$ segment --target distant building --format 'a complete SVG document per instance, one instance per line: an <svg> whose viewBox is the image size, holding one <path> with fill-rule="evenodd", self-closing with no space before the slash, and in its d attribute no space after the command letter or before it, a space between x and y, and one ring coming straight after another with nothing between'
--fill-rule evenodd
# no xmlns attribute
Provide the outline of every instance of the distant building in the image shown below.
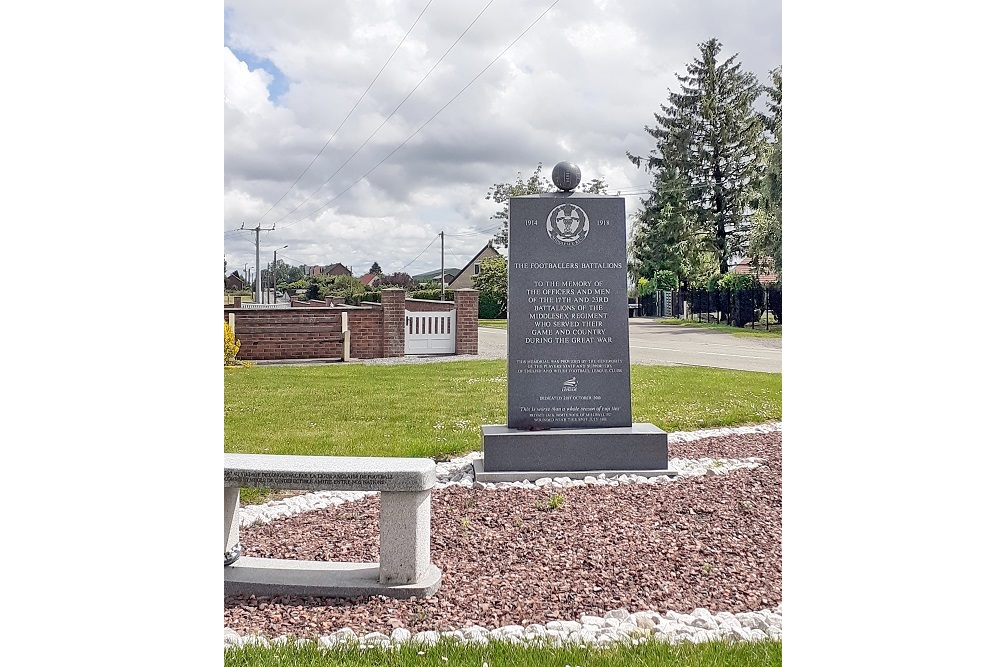
<svg viewBox="0 0 1000 667"><path fill-rule="evenodd" d="M340 263L323 266L312 266L309 271L309 275L314 276L329 275L327 276L353 275L350 269Z"/></svg>
<svg viewBox="0 0 1000 667"><path fill-rule="evenodd" d="M368 273L361 277L360 281L363 285L367 287L374 288L378 286L381 282L381 277L377 274L372 273Z"/></svg>
<svg viewBox="0 0 1000 667"><path fill-rule="evenodd" d="M778 276L773 272L772 264L769 260L765 260L760 267L752 267L750 258L746 258L731 268L734 274L745 274L757 276L761 284L774 283L778 281Z"/></svg>
<svg viewBox="0 0 1000 667"><path fill-rule="evenodd" d="M493 247L490 241L484 247L459 273L447 286L451 289L474 288L473 277L479 274L482 262L487 259L494 257L499 257L500 253Z"/></svg>
<svg viewBox="0 0 1000 667"><path fill-rule="evenodd" d="M235 271L225 278L225 290L242 291L247 289L247 285L237 272Z"/></svg>

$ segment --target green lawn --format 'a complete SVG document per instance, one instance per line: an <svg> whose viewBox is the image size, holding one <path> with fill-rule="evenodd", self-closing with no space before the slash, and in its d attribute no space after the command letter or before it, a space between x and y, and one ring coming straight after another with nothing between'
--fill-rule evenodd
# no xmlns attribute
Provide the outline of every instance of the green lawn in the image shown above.
<svg viewBox="0 0 1000 667"><path fill-rule="evenodd" d="M689 320L674 318L657 319L657 323L666 325L708 329L726 332L738 337L782 338L782 328L780 324L770 323L769 330L765 328L765 324L757 325L755 329L733 327L723 323L717 323L699 322L696 320Z"/></svg>
<svg viewBox="0 0 1000 667"><path fill-rule="evenodd" d="M478 322L479 326L486 327L507 329L507 319L480 319Z"/></svg>
<svg viewBox="0 0 1000 667"><path fill-rule="evenodd" d="M480 425L506 423L506 360L485 360L385 366L356 364L333 364L318 366L272 366L230 367L225 369L225 452L321 455L427 457L441 460L481 449ZM781 420L781 375L696 367L632 366L633 422L650 422L668 432Z"/></svg>
<svg viewBox="0 0 1000 667"><path fill-rule="evenodd" d="M781 641L769 641L732 643L723 642L687 643L675 645L651 642L602 648L573 646L555 647L519 647L508 643L492 642L485 645L465 644L443 641L434 646L422 646L410 643L391 649L350 647L321 650L313 644L298 646L292 643L275 648L251 646L226 649L224 663L226 667L339 667L353 666L376 667L424 667L432 665L447 667L562 667L566 666L593 667L723 667L781 667Z"/></svg>

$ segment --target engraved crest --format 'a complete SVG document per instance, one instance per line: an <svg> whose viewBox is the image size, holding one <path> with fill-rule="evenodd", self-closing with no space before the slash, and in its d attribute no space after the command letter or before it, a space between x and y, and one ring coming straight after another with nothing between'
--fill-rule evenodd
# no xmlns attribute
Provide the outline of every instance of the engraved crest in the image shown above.
<svg viewBox="0 0 1000 667"><path fill-rule="evenodd" d="M582 242L587 236L589 232L589 218L583 209L573 204L565 203L554 208L547 217L546 229L550 237L557 243L564 246L575 246Z"/></svg>

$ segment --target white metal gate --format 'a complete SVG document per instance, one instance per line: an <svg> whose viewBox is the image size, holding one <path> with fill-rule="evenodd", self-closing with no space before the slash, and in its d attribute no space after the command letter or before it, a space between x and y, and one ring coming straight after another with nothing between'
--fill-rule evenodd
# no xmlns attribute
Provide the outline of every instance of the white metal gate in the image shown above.
<svg viewBox="0 0 1000 667"><path fill-rule="evenodd" d="M404 354L453 354L455 350L455 338L456 314L453 310L448 312L417 312L405 311L405 321Z"/></svg>

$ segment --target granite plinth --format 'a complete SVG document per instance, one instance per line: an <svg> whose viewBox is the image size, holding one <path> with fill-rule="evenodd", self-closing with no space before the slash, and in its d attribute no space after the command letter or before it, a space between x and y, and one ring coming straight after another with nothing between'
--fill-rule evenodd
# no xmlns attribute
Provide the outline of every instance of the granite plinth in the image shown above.
<svg viewBox="0 0 1000 667"><path fill-rule="evenodd" d="M405 600L411 596L426 597L432 595L440 588L442 571L431 563L415 582L406 584L383 584L380 580L380 563L368 563L319 562L243 557L230 566L225 567L224 595L254 595L259 596L292 595L320 597L341 597L345 598L378 595Z"/></svg>
<svg viewBox="0 0 1000 667"><path fill-rule="evenodd" d="M560 478L567 478L575 480L582 480L588 477L598 477L603 475L607 478L623 475L636 475L648 478L664 476L673 478L679 475L678 471L670 469L658 470L600 470L578 471L556 471L548 470L493 472L484 472L483 467L483 461L479 459L473 461L474 477L477 482L488 483L511 482L534 482L540 479L549 478L554 480Z"/></svg>
<svg viewBox="0 0 1000 667"><path fill-rule="evenodd" d="M580 477L574 473L595 474L642 474L648 476L655 474L668 474L667 432L649 423L634 423L629 427L556 429L532 431L514 429L501 425L481 425L484 452L482 466L483 473L548 473L540 476L559 476Z"/></svg>

